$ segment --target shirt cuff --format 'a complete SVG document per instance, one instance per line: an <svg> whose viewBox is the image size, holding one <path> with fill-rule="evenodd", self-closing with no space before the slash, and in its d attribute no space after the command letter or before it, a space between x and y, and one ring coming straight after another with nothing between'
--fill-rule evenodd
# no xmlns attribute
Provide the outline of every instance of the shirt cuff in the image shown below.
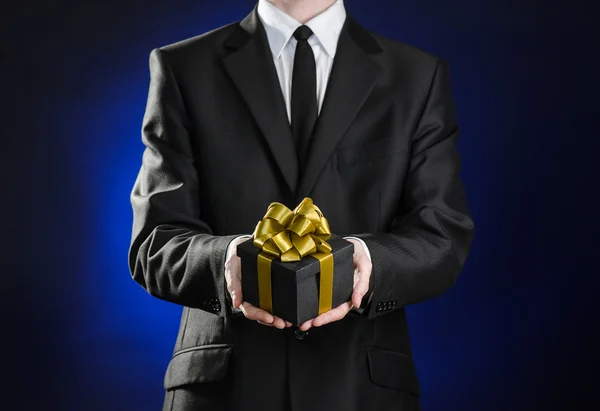
<svg viewBox="0 0 600 411"><path fill-rule="evenodd" d="M233 249L232 244L236 244L236 246L240 243L236 241L241 238L250 238L253 236L251 235L241 235L239 236L234 238L228 245L226 252L226 262L230 257L232 253L233 255Z"/></svg>
<svg viewBox="0 0 600 411"><path fill-rule="evenodd" d="M343 237L345 239L354 239L360 242L364 249L366 254L371 262L372 262L371 255L369 250L365 242L361 239L357 237L349 236Z"/></svg>

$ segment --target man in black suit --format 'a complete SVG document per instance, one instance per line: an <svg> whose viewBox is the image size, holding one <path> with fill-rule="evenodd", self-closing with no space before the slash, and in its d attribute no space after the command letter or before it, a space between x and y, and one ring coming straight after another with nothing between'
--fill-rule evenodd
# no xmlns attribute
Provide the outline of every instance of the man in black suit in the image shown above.
<svg viewBox="0 0 600 411"><path fill-rule="evenodd" d="M456 146L458 134L447 63L434 55L366 30L345 10L341 0L260 1L244 19L192 38L153 50L150 56L151 82L142 133L145 148L141 168L130 198L135 215L128 262L133 278L153 296L184 306L180 329L165 378L165 410L250 410L371 411L419 409L419 384L412 358L404 307L440 295L454 283L465 262L475 230L459 175L460 159ZM250 234L271 202L278 201L292 209L305 197L311 197L329 221L333 232L354 242L355 286L351 301L296 327L243 301L235 246Z"/></svg>

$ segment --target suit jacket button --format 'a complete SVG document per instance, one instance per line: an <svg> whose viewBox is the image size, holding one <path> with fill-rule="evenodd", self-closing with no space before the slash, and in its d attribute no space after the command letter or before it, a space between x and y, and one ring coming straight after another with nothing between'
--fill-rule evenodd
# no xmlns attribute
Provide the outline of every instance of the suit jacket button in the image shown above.
<svg viewBox="0 0 600 411"><path fill-rule="evenodd" d="M294 337L299 340L303 340L306 337L307 333L307 332L302 330L299 328L295 328L294 333Z"/></svg>

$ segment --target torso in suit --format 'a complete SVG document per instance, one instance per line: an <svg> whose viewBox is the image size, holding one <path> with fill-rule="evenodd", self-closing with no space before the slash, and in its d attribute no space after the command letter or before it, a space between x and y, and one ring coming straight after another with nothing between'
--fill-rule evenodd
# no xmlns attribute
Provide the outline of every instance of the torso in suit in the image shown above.
<svg viewBox="0 0 600 411"><path fill-rule="evenodd" d="M304 173L299 179L298 166L285 106L264 29L255 9L243 20L181 42L153 50L150 56L151 81L142 135L146 148L131 198L135 217L128 263L134 279L153 296L184 306L174 353L166 373L164 410L240 410L349 411L418 410L419 383L412 357L404 307L439 295L451 287L465 262L475 230L459 175L460 159L456 146L458 134L447 65L443 60L405 44L365 30L348 14L344 23ZM372 257L371 302L362 316L352 315L301 335L290 328L280 330L233 316L223 274L226 248L235 236L251 232L271 202L278 201L293 209L303 197L311 197L326 216L334 234L355 236L365 242Z"/></svg>

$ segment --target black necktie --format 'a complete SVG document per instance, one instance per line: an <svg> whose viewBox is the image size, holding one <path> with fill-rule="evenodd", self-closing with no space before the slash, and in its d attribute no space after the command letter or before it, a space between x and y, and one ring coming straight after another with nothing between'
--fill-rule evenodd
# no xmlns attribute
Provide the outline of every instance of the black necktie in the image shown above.
<svg viewBox="0 0 600 411"><path fill-rule="evenodd" d="M291 125L299 163L300 175L302 175L307 153L308 145L317 119L318 111L316 92L316 65L314 55L311 47L308 43L308 38L313 34L311 29L307 26L303 25L296 29L293 35L297 41L294 58L292 78L291 105Z"/></svg>

